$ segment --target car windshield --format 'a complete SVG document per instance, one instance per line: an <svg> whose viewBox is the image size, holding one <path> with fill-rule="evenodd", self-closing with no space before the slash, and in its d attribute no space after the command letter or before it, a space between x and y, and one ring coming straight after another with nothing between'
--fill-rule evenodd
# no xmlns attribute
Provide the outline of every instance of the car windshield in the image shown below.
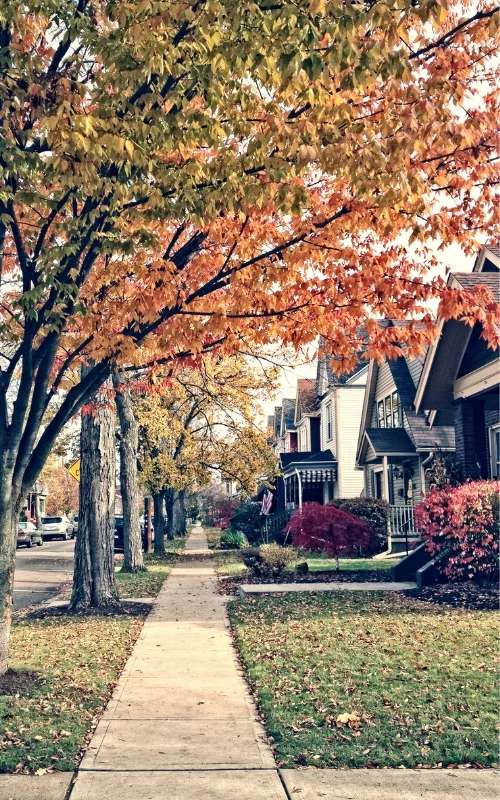
<svg viewBox="0 0 500 800"><path fill-rule="evenodd" d="M43 523L58 523L62 522L62 517L58 516L50 516L46 517L43 517L42 520Z"/></svg>
<svg viewBox="0 0 500 800"><path fill-rule="evenodd" d="M20 521L18 525L18 526L20 530L24 530L27 529L28 524L27 521Z"/></svg>

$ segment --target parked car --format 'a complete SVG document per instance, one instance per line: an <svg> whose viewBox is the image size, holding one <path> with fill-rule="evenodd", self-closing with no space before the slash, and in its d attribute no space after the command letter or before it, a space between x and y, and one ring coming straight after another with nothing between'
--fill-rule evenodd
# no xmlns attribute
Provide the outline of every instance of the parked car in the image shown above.
<svg viewBox="0 0 500 800"><path fill-rule="evenodd" d="M118 514L115 518L114 547L115 552L123 552L124 548L123 521L123 516ZM143 519L140 517L140 525L143 550L146 551L147 547L147 538Z"/></svg>
<svg viewBox="0 0 500 800"><path fill-rule="evenodd" d="M16 547L23 545L30 548L35 544L40 547L43 543L43 539L40 531L34 524L34 523L28 520L29 521L19 521L18 525Z"/></svg>
<svg viewBox="0 0 500 800"><path fill-rule="evenodd" d="M71 524L67 516L64 514L59 516L46 516L42 517L42 535L44 539L59 538L59 539L70 540L72 533Z"/></svg>

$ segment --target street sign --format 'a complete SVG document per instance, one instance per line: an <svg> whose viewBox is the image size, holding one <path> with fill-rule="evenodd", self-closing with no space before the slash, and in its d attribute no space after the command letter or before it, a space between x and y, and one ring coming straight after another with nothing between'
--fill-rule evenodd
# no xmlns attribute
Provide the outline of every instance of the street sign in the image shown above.
<svg viewBox="0 0 500 800"><path fill-rule="evenodd" d="M75 461L67 468L69 473L76 481L80 481L80 459L78 459Z"/></svg>

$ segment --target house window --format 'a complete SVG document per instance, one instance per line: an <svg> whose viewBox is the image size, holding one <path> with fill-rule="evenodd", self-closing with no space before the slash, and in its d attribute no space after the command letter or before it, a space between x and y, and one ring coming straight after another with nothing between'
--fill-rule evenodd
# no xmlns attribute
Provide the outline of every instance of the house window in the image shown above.
<svg viewBox="0 0 500 800"><path fill-rule="evenodd" d="M392 428L401 427L401 414L399 397L397 392L393 392L393 393L377 403L377 419L379 428Z"/></svg>
<svg viewBox="0 0 500 800"><path fill-rule="evenodd" d="M489 433L491 473L491 478L500 478L500 425L496 425L489 428Z"/></svg>
<svg viewBox="0 0 500 800"><path fill-rule="evenodd" d="M332 404L330 401L326 406L326 417L327 437L327 441L331 441L333 437L333 423L332 408Z"/></svg>
<svg viewBox="0 0 500 800"><path fill-rule="evenodd" d="M400 427L401 423L400 418L399 397L397 392L393 392L392 397L392 427L396 428Z"/></svg>
<svg viewBox="0 0 500 800"><path fill-rule="evenodd" d="M385 397L385 428L392 428L392 409L391 396Z"/></svg>

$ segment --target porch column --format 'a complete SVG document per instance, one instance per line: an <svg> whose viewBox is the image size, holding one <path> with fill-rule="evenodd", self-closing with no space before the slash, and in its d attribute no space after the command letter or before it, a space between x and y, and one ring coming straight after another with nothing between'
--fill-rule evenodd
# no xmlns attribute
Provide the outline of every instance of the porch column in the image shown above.
<svg viewBox="0 0 500 800"><path fill-rule="evenodd" d="M426 493L426 486L425 469L421 458L419 457L420 482L421 486L421 496L424 496Z"/></svg>
<svg viewBox="0 0 500 800"><path fill-rule="evenodd" d="M383 457L382 484L383 499L390 503L389 484L389 471L388 458L385 454Z"/></svg>
<svg viewBox="0 0 500 800"><path fill-rule="evenodd" d="M299 470L296 469L297 480L298 484L298 505L300 511L302 508L302 482Z"/></svg>

